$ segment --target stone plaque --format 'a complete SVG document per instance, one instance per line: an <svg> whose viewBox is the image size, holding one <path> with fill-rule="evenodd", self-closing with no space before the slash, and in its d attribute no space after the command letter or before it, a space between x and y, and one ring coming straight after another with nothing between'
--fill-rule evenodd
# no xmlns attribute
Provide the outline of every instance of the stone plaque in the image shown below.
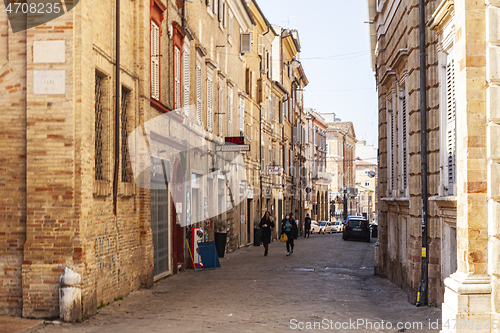
<svg viewBox="0 0 500 333"><path fill-rule="evenodd" d="M33 94L46 94L50 95L55 94L65 94L65 70L33 70Z"/></svg>
<svg viewBox="0 0 500 333"><path fill-rule="evenodd" d="M65 40L48 40L46 41L33 41L33 63L65 63Z"/></svg>

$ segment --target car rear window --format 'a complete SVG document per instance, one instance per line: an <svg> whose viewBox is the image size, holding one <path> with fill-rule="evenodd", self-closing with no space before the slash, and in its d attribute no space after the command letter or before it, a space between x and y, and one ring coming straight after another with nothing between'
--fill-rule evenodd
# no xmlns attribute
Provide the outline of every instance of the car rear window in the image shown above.
<svg viewBox="0 0 500 333"><path fill-rule="evenodd" d="M349 225L349 227L358 228L365 228L367 225L367 221L361 220L352 220L352 219L348 221Z"/></svg>
<svg viewBox="0 0 500 333"><path fill-rule="evenodd" d="M320 222L320 226L325 226L326 224L326 222Z"/></svg>

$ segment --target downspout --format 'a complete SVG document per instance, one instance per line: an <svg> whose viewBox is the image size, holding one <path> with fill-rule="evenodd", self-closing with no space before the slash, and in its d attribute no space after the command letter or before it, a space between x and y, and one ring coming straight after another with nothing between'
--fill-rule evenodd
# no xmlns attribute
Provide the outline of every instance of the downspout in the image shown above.
<svg viewBox="0 0 500 333"><path fill-rule="evenodd" d="M417 295L417 306L428 304L428 256L427 221L428 205L427 182L427 131L426 127L427 123L426 118L427 107L426 102L426 52L425 17L425 0L419 0L419 25L420 47L420 100L421 154L421 183L422 191L421 195L422 201L422 251L421 274L421 284L419 292Z"/></svg>
<svg viewBox="0 0 500 333"><path fill-rule="evenodd" d="M120 144L119 140L120 130L120 89L120 22L120 0L116 0L116 35L115 33L116 58L115 71L116 69L115 80L115 120L115 159L114 168L113 191L113 210L115 217L117 214L117 203L118 181L118 174L120 151Z"/></svg>

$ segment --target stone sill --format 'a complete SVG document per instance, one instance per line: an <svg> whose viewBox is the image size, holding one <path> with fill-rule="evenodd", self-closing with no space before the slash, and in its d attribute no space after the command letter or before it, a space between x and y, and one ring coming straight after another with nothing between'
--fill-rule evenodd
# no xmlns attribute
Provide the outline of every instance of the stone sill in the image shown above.
<svg viewBox="0 0 500 333"><path fill-rule="evenodd" d="M131 182L121 182L119 188L119 196L124 197L132 197L135 193L135 188L133 183Z"/></svg>
<svg viewBox="0 0 500 333"><path fill-rule="evenodd" d="M95 180L94 185L94 197L102 197L109 196L111 193L111 184L109 181L105 180Z"/></svg>
<svg viewBox="0 0 500 333"><path fill-rule="evenodd" d="M410 201L410 197L384 197L380 199L381 201L394 202L403 202Z"/></svg>
<svg viewBox="0 0 500 333"><path fill-rule="evenodd" d="M452 208L456 208L457 203L457 199L456 196L433 196L428 198L429 201L431 201L435 202L438 207L441 208L446 208L444 207Z"/></svg>

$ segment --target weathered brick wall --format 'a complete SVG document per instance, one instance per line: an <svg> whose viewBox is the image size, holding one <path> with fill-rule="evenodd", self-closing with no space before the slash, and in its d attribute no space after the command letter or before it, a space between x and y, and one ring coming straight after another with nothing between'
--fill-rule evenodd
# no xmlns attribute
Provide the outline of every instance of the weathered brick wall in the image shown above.
<svg viewBox="0 0 500 333"><path fill-rule="evenodd" d="M0 315L21 315L22 307L22 280L21 275L23 256L23 247L26 236L26 197L25 193L26 169L26 117L25 108L26 98L25 94L26 84L26 33L22 32L15 34L10 33L4 3L0 3L0 150L0 219L1 223L0 236Z"/></svg>
<svg viewBox="0 0 500 333"><path fill-rule="evenodd" d="M2 3L0 10L0 51L0 87L2 171L0 206L3 227L0 233L0 306L2 314L42 318L59 316L58 294L59 278L65 266L71 267L83 275L82 298L84 317L95 314L96 307L102 302L107 303L143 285L152 285L153 257L149 211L149 192L138 188L132 183L119 183L117 206L117 215L113 213L112 190L114 146L114 61L115 57L114 32L114 3L93 2L82 2L70 12L42 26L14 34L9 30ZM130 91L128 133L144 121L144 109L149 107L149 83L149 1L122 1L121 66L121 84ZM105 77L105 163L104 182L97 184L94 173L95 133L94 91L96 70ZM34 70L65 70L64 93L56 95L34 94ZM64 40L65 61L58 63L34 63L33 48L34 41Z"/></svg>

